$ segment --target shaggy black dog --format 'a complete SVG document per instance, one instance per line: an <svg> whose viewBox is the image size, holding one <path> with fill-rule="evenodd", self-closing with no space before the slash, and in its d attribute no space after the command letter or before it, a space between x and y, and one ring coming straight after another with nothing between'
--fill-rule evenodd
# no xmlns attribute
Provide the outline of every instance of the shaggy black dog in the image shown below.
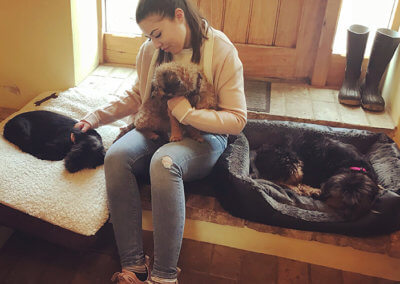
<svg viewBox="0 0 400 284"><path fill-rule="evenodd" d="M279 142L263 144L260 148L256 149L252 164L254 170L259 177L283 184L292 185L303 183L314 188L321 188L321 194L317 198L325 202L346 219L356 219L369 211L379 190L376 174L368 160L352 145L326 137L316 137L310 134L305 134L295 137L283 137Z"/></svg>
<svg viewBox="0 0 400 284"><path fill-rule="evenodd" d="M64 162L67 170L72 173L85 168L94 168L104 163L105 151L102 142L101 136L94 130L88 130L85 134L77 129L73 128L77 121L66 116L52 112L46 111L33 111L20 114L9 120L4 127L4 136L7 140L16 145L23 151L31 154L39 159L48 160L61 160L65 158Z"/></svg>

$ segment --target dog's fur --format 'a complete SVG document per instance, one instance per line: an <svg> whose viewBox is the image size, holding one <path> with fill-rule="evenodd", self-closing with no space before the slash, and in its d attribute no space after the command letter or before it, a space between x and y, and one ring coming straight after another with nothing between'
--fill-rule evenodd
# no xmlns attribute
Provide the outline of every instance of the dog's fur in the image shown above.
<svg viewBox="0 0 400 284"><path fill-rule="evenodd" d="M105 152L101 137L96 131L91 129L84 133L77 129L73 128L77 121L66 116L52 112L40 110L22 113L9 120L4 127L4 136L7 140L16 145L23 151L43 160L61 160L65 158L64 162L66 169L70 172L76 172L84 168L95 168L104 163Z"/></svg>
<svg viewBox="0 0 400 284"><path fill-rule="evenodd" d="M151 85L151 95L143 104L136 115L133 123L122 129L116 140L132 129L135 128L143 133L147 137L154 140L159 138L159 134L155 132L166 133L171 130L170 141L179 141L183 138L181 128L177 121L168 110L167 102L171 97L183 96L187 98L192 106L198 109L217 109L217 98L214 93L212 85L207 81L203 72L199 71L197 65L192 63L184 65L172 62L162 64L155 68L155 73ZM199 131L191 126L184 126L185 130L188 135L199 142L203 141Z"/></svg>
<svg viewBox="0 0 400 284"><path fill-rule="evenodd" d="M356 219L369 211L379 190L376 174L368 160L352 145L341 142L337 140L325 137L316 137L311 134L305 134L295 137L285 137L280 141L264 144L253 152L252 165L255 176L285 185L292 189L299 188L299 184L305 184L308 194L325 202L346 219ZM318 190L314 188L320 188L320 196Z"/></svg>

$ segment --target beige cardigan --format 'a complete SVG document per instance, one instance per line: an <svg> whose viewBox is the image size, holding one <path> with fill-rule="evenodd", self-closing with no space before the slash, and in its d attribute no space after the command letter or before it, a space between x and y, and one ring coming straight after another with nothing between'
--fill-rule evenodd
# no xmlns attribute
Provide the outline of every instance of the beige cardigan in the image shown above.
<svg viewBox="0 0 400 284"><path fill-rule="evenodd" d="M173 115L182 123L186 125L190 125L202 131L221 134L239 134L245 126L247 119L246 103L244 91L243 66L238 56L237 50L227 37L221 32L210 27L208 33L208 38L205 42L202 51L203 69L208 80L213 84L215 92L218 94L218 110L198 109L192 108L190 104L187 100L183 100L176 105L172 111ZM126 91L124 96L119 100L111 103L85 116L83 119L91 124L94 128L110 123L127 116L131 115L131 121L138 110L142 102L148 98L151 88L150 84L153 73L158 52L150 41L146 41L141 47L137 59L137 71L138 77L131 91Z"/></svg>

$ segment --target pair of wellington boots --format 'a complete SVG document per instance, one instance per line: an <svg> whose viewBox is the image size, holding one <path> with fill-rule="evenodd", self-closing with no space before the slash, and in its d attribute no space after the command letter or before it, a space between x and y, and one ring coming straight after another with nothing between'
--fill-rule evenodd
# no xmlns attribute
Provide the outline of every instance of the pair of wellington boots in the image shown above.
<svg viewBox="0 0 400 284"><path fill-rule="evenodd" d="M365 78L360 83L361 68L364 56L365 49L369 33L369 28L361 25L353 25L348 28L347 41L346 66L344 81L338 95L340 103L355 106L361 106L367 110L379 112L384 111L385 107L385 102L379 89L379 85L386 68L393 56L400 41L400 33L396 31L382 28L377 30L371 52Z"/></svg>

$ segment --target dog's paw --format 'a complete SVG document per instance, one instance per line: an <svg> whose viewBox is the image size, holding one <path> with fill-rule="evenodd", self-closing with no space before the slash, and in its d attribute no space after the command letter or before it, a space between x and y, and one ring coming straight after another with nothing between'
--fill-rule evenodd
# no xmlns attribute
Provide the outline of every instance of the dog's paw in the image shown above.
<svg viewBox="0 0 400 284"><path fill-rule="evenodd" d="M201 136L197 136L199 137L192 137L194 140L200 143L201 143L205 141L203 137Z"/></svg>
<svg viewBox="0 0 400 284"><path fill-rule="evenodd" d="M147 137L148 138L152 140L158 140L160 136L157 134L153 132L152 132L148 134Z"/></svg>
<svg viewBox="0 0 400 284"><path fill-rule="evenodd" d="M181 135L171 135L169 139L170 142L177 142L182 140L183 138L183 136Z"/></svg>

